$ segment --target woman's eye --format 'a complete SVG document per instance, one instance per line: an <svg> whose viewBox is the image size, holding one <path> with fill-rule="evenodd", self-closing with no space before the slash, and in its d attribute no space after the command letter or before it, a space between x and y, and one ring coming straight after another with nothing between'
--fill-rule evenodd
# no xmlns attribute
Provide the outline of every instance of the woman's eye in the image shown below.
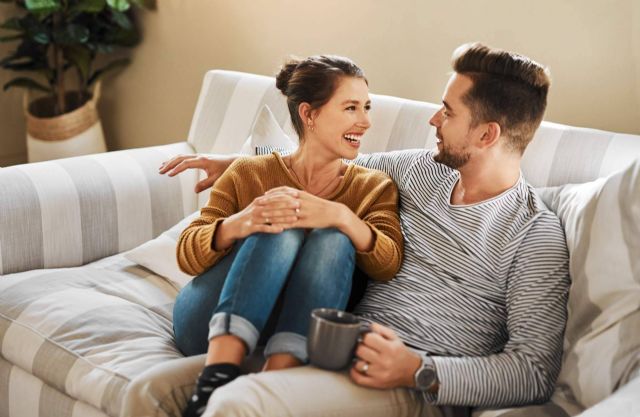
<svg viewBox="0 0 640 417"><path fill-rule="evenodd" d="M365 111L369 112L371 109L371 105L365 105L364 110L365 108Z"/></svg>
<svg viewBox="0 0 640 417"><path fill-rule="evenodd" d="M346 110L353 111L357 110L356 109L356 107L354 106L350 106L346 108Z"/></svg>

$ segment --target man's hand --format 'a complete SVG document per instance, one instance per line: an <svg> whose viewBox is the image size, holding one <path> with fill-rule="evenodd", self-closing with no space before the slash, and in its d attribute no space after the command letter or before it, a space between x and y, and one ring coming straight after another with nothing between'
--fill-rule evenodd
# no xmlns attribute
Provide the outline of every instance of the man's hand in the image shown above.
<svg viewBox="0 0 640 417"><path fill-rule="evenodd" d="M350 371L350 377L358 385L381 389L388 389L400 387L415 387L414 375L421 363L421 359L419 355L408 348L391 329L376 323L372 323L370 332L364 335L363 339L356 349L357 360Z"/></svg>
<svg viewBox="0 0 640 417"><path fill-rule="evenodd" d="M160 174L168 173L171 178L187 169L202 169L208 176L196 184L195 192L198 193L211 187L215 181L219 178L234 160L237 159L238 155L218 155L194 154L190 155L179 155L167 161L163 162L159 169Z"/></svg>

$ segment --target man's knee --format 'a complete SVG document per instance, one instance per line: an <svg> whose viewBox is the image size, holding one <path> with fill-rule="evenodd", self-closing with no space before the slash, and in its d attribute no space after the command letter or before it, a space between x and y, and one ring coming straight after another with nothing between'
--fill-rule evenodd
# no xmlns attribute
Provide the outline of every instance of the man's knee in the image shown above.
<svg viewBox="0 0 640 417"><path fill-rule="evenodd" d="M266 411L272 411L270 407L266 407L267 402L268 391L260 388L260 384L257 383L252 376L245 376L239 378L225 386L218 388L213 394L209 401L206 411L202 417L259 417L272 415Z"/></svg>

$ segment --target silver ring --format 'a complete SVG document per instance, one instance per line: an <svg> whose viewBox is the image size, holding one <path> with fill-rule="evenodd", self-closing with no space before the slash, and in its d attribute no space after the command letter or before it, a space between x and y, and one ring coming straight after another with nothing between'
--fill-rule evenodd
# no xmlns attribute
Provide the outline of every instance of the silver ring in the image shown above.
<svg viewBox="0 0 640 417"><path fill-rule="evenodd" d="M365 375L367 375L369 368L369 363L367 362L366 361L361 371L360 372Z"/></svg>

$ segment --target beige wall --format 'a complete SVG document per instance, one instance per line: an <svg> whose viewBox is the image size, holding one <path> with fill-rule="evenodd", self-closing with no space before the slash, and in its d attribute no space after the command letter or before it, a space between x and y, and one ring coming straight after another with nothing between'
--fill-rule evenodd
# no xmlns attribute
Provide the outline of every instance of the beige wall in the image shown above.
<svg viewBox="0 0 640 417"><path fill-rule="evenodd" d="M293 0L159 0L158 10L141 15L145 38L134 54L134 63L104 87L101 111L110 150L175 142L186 137L203 75L207 69L222 68L272 75L287 54L337 53L352 57L366 70L373 92L438 102L446 79L452 50L463 42L478 40L528 55L548 65L552 71L553 83L546 120L556 122L640 134L640 7L637 0L499 0L438 2L430 0L324 0L320 2ZM16 92L0 94L0 157L23 151L24 128L19 108L20 95ZM5 80L7 75L0 72L0 80Z"/></svg>

